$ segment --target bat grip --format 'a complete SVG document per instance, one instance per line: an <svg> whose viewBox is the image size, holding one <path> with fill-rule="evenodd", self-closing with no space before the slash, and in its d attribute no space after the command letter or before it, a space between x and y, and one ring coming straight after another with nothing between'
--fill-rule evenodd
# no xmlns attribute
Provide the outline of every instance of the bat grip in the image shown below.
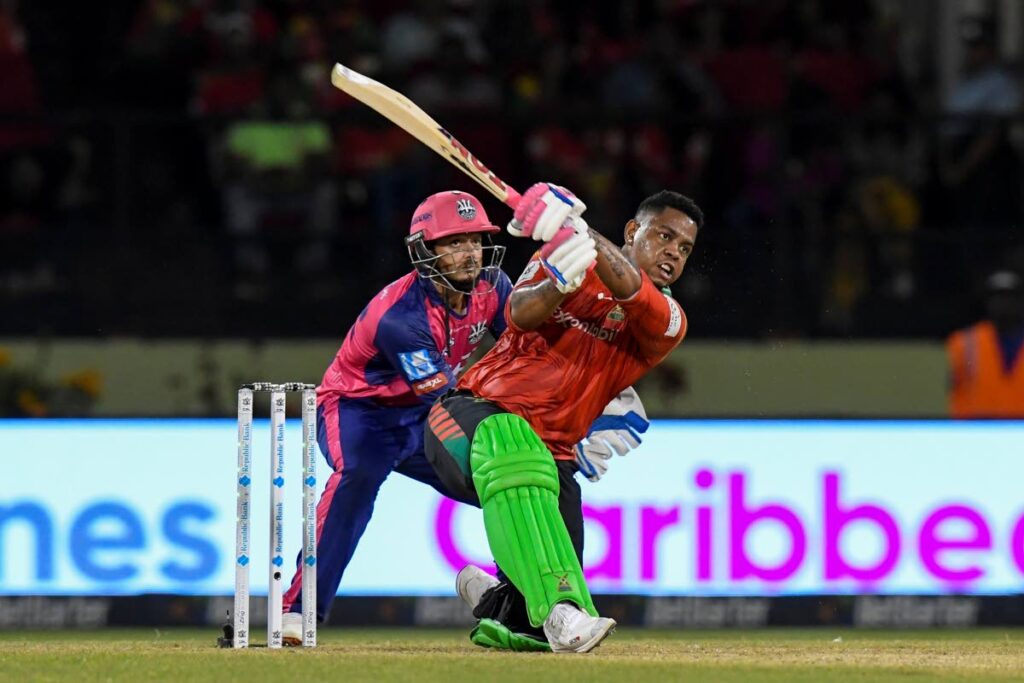
<svg viewBox="0 0 1024 683"><path fill-rule="evenodd" d="M506 185L507 193L504 202L505 204L514 210L521 200L522 198L521 194L511 187ZM508 229L511 231L521 232L521 223L514 218L508 223Z"/></svg>
<svg viewBox="0 0 1024 683"><path fill-rule="evenodd" d="M504 202L505 204L514 210L522 199L522 195L517 191L511 187L506 185L507 193Z"/></svg>

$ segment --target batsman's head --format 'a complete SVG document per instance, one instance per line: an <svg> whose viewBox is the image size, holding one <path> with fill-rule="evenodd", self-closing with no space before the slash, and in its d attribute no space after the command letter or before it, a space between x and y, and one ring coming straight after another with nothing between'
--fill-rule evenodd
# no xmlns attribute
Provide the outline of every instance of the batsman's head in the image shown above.
<svg viewBox="0 0 1024 683"><path fill-rule="evenodd" d="M449 289L465 293L474 292L478 281L482 280L494 285L506 248L491 244L489 234L500 232L500 228L491 223L482 205L475 196L459 191L446 191L431 195L422 202L414 212L406 242L412 262L419 275Z"/></svg>
<svg viewBox="0 0 1024 683"><path fill-rule="evenodd" d="M667 190L663 190L641 201L634 216L626 223L624 253L659 287L669 287L679 278L694 247L698 232L704 221L703 213L693 200L681 194Z"/></svg>

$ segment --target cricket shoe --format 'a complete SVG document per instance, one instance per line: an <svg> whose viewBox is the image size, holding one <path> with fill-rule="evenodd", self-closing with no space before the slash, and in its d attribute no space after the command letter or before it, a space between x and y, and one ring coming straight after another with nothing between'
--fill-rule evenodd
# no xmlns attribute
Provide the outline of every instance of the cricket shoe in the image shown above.
<svg viewBox="0 0 1024 683"><path fill-rule="evenodd" d="M562 602L554 606L543 626L544 632L554 653L584 653L593 650L614 630L616 623L613 619L601 617L593 617L570 603Z"/></svg>
<svg viewBox="0 0 1024 683"><path fill-rule="evenodd" d="M282 642L284 646L291 647L303 646L303 619L301 613L293 612L284 612L282 616Z"/></svg>
<svg viewBox="0 0 1024 683"><path fill-rule="evenodd" d="M474 610L480 602L481 598L486 591L498 585L499 581L494 577L473 565L466 565L456 576L456 590L461 599L469 606L470 610Z"/></svg>

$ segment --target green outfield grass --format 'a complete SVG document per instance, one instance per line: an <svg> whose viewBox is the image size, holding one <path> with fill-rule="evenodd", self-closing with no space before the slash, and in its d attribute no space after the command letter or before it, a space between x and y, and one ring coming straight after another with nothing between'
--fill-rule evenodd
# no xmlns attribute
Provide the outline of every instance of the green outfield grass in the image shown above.
<svg viewBox="0 0 1024 683"><path fill-rule="evenodd" d="M547 681L609 682L678 680L691 682L808 681L983 681L1024 680L1024 629L984 629L965 631L870 631L843 629L739 631L667 631L626 628L611 636L599 649L588 655L515 654L482 650L470 644L464 631L395 629L322 629L320 647L313 651L252 649L243 652L215 648L216 630L113 629L95 632L0 632L0 681L144 681L287 681L293 683L365 681L442 681L446 683L508 681L543 683Z"/></svg>

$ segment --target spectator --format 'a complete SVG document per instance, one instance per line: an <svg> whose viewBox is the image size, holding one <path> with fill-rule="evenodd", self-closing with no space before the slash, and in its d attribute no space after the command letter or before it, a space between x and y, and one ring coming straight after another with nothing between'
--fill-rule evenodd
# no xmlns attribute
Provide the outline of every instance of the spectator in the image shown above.
<svg viewBox="0 0 1024 683"><path fill-rule="evenodd" d="M783 108L789 95L790 85L789 80L786 47L780 37L760 27L748 29L744 22L749 19L743 12L727 14L724 23L722 49L707 60L706 70L713 82L715 88L728 106L737 111L777 112Z"/></svg>
<svg viewBox="0 0 1024 683"><path fill-rule="evenodd" d="M58 285L53 259L60 245L52 244L52 207L48 199L48 190L51 183L42 164L28 153L16 156L0 180L0 295L9 293L14 299L29 302L54 292ZM4 309L8 315L17 319L19 309L4 302Z"/></svg>
<svg viewBox="0 0 1024 683"><path fill-rule="evenodd" d="M346 108L357 109L361 106L357 101L331 85L329 79L323 75L338 61L370 77L379 78L382 65L380 30L361 5L360 0L347 0L339 4L332 3L320 28L323 32L324 53L319 59L309 58L303 67L304 80L314 93L318 110L325 112L333 112Z"/></svg>
<svg viewBox="0 0 1024 683"><path fill-rule="evenodd" d="M256 292L282 266L315 275L331 248L337 257L321 292L346 291L336 302L343 317L361 290L396 273L395 252L365 244L364 234L399 234L403 217L436 183L470 183L409 136L329 84L327 71L338 60L401 91L439 118L474 153L514 186L538 174L581 189L594 216L613 214L662 186L699 196L722 229L706 237L718 243L694 264L683 294L694 306L697 277L707 278L701 334L751 336L786 329L798 334L943 335L970 302L958 283L1013 246L1021 213L1017 130L1010 130L1021 100L1017 74L998 64L995 22L969 16L958 29L966 49L963 77L942 105L957 120L938 124L915 104L938 100L929 91L936 41L946 40L944 22L928 22L929 3L885 0L750 0L502 3L468 0L142 0L102 4L69 14L77 4L0 0L0 261L6 269L5 302L84 334L99 327L81 321L110 317L104 329L148 329L124 301L96 312L75 303L75 293L97 292L96 301L113 302L105 278L86 278L82 250L138 256L137 250L173 242L183 262L201 264L214 248L205 236L226 232L241 291ZM211 291L184 269L167 268L161 282L184 303ZM267 104L282 97L298 102L297 118L268 117ZM27 302L32 291L53 291L54 314ZM306 90L315 94L314 112L330 118L332 135L308 112ZM27 317L14 314L5 323L35 332ZM183 323L164 307L168 330L184 330ZM271 84L271 74L287 69L288 82ZM206 297L217 310L238 303ZM258 120L238 121L258 107ZM334 232L336 213L348 229ZM974 230L994 228L978 240Z"/></svg>
<svg viewBox="0 0 1024 683"><path fill-rule="evenodd" d="M42 110L35 69L29 57L27 33L18 16L18 0L0 0L0 72L2 79L0 90L0 155L9 149L39 145L48 142L50 138L49 132L43 124L26 118L37 116ZM3 120L4 115L12 114L23 119L8 122Z"/></svg>
<svg viewBox="0 0 1024 683"><path fill-rule="evenodd" d="M463 39L455 33L448 33L442 37L437 53L435 68L430 69L414 79L409 86L409 97L428 112L455 108L471 110L494 109L500 104L500 92L494 79L472 62Z"/></svg>
<svg viewBox="0 0 1024 683"><path fill-rule="evenodd" d="M273 81L259 116L232 124L225 133L225 182L223 190L227 228L234 240L234 257L240 279L236 293L244 298L262 298L271 265L269 245L273 239L286 246L294 257L293 266L307 276L323 276L328 264L329 236L334 227L336 194L333 181L327 173L331 147L331 133L325 124L310 117L306 105L306 94L295 79L280 75Z"/></svg>
<svg viewBox="0 0 1024 683"><path fill-rule="evenodd" d="M387 67L396 72L402 72L421 62L433 59L440 43L440 28L443 22L442 3L437 0L419 0L414 11L398 12L387 21L382 31L383 45L382 53Z"/></svg>
<svg viewBox="0 0 1024 683"><path fill-rule="evenodd" d="M602 106L610 110L647 112L658 110L663 101L653 53L644 40L638 40L623 44L608 65L606 74L601 85Z"/></svg>
<svg viewBox="0 0 1024 683"><path fill-rule="evenodd" d="M269 9L256 0L200 0L182 19L181 27L186 36L197 36L205 43L206 61L210 63L219 62L237 34L243 34L261 51L267 51L273 48L275 41L278 37L279 29L276 19Z"/></svg>
<svg viewBox="0 0 1024 683"><path fill-rule="evenodd" d="M971 229L979 227L998 227L1019 213L1018 191L1020 163L1017 153L1010 141L1008 126L1004 121L990 119L994 116L1006 116L1021 111L1021 91L1012 74L998 61L995 25L991 18L968 17L961 22L960 33L965 52L964 77L952 90L945 103L946 112L961 117L945 127L940 164L940 178L953 204L953 217L958 225Z"/></svg>
<svg viewBox="0 0 1024 683"><path fill-rule="evenodd" d="M148 0L141 4L133 20L125 42L126 58L122 64L121 77L126 85L121 96L125 102L136 106L163 107L180 110L185 108L189 98L197 41L186 35L182 27L184 16L188 9L186 0Z"/></svg>
<svg viewBox="0 0 1024 683"><path fill-rule="evenodd" d="M949 397L950 414L956 418L1024 418L1024 362L1021 351L1024 346L1024 281L1018 273L1011 271L999 271L991 275L985 283L987 319L950 336L947 343L951 379Z"/></svg>
<svg viewBox="0 0 1024 683"><path fill-rule="evenodd" d="M223 56L211 66L198 72L194 108L200 115L240 115L260 102L266 93L265 69L256 58L256 43L248 28L243 25L230 30L223 37Z"/></svg>
<svg viewBox="0 0 1024 683"><path fill-rule="evenodd" d="M820 320L826 331L847 335L857 324L862 329L881 329L890 334L914 333L913 326L921 321L913 314L921 309L921 303L912 300L917 291L916 266L912 240L920 219L920 204L910 189L893 177L879 173L852 184L833 226L834 255L823 276Z"/></svg>

